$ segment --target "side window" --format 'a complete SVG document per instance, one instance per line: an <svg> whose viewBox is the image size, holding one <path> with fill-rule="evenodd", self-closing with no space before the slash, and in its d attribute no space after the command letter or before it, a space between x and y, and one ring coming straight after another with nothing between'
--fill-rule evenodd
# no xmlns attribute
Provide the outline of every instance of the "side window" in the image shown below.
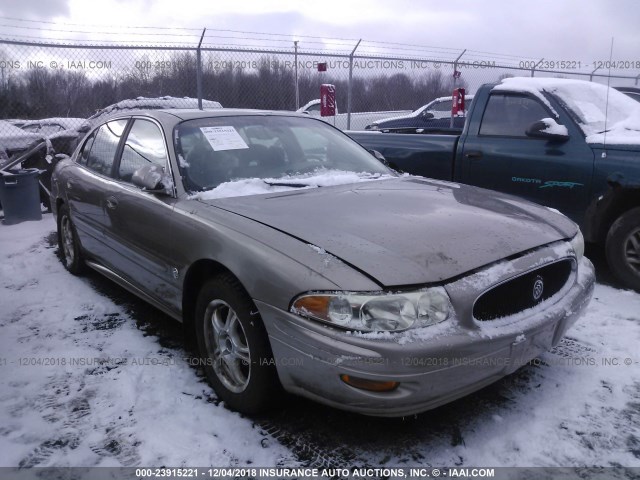
<svg viewBox="0 0 640 480"><path fill-rule="evenodd" d="M50 135L57 132L64 130L64 129L61 125L57 124L43 124L41 127L40 132L44 135Z"/></svg>
<svg viewBox="0 0 640 480"><path fill-rule="evenodd" d="M490 95L490 97L485 110L480 128L479 134L484 135L518 137L525 137L527 128L534 122L552 116L543 106L539 101L525 96L520 96L497 94Z"/></svg>
<svg viewBox="0 0 640 480"><path fill-rule="evenodd" d="M157 126L148 120L136 119L129 133L125 143L118 171L118 178L130 182L134 172L141 167L150 163L157 165L166 170L168 161L164 139L163 135Z"/></svg>
<svg viewBox="0 0 640 480"><path fill-rule="evenodd" d="M86 166L87 164L88 157L95 139L97 131L90 134L76 160L78 163Z"/></svg>
<svg viewBox="0 0 640 480"><path fill-rule="evenodd" d="M431 111L444 112L450 112L452 108L452 101L446 100L447 101L442 101L438 102L432 106L429 110Z"/></svg>
<svg viewBox="0 0 640 480"><path fill-rule="evenodd" d="M115 156L119 142L127 123L127 120L115 120L107 123L99 128L87 159L87 167L100 174L110 176Z"/></svg>
<svg viewBox="0 0 640 480"><path fill-rule="evenodd" d="M321 106L318 102L318 104L314 104L310 106L306 109L307 112L311 114L317 114L319 115L321 111Z"/></svg>

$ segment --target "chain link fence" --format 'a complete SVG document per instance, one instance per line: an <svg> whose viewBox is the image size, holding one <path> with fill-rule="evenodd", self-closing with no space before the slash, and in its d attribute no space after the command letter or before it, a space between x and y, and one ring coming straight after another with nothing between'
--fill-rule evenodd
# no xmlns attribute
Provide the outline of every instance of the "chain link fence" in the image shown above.
<svg viewBox="0 0 640 480"><path fill-rule="evenodd" d="M581 79L609 83L613 86L637 86L638 75L605 75L603 65L590 72L574 70L581 65L557 64L564 69L553 69L555 62L520 60L514 57L492 60L463 52L456 58L428 58L378 55L358 52L356 44L350 53L293 49L252 49L206 46L135 46L55 44L0 40L0 162L23 151L36 136L53 140L66 135L59 133L79 130L68 119L86 119L108 106L119 103L119 108L147 106L142 99L164 97L150 106L160 106L193 108L208 100L219 102L223 107L280 110L294 110L319 97L320 85L326 83L335 84L338 114L333 121L340 128L362 129L373 120L413 111L437 97L450 95L454 87L465 87L471 94L483 83L498 81L507 76L549 76ZM326 71L317 71L320 63L326 63ZM57 147L66 154L70 148ZM640 65L630 65L638 73Z"/></svg>

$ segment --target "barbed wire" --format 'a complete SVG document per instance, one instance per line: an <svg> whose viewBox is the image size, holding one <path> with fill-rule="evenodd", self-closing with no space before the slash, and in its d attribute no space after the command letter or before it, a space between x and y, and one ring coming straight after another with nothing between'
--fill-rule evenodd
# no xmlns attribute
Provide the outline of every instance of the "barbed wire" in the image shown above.
<svg viewBox="0 0 640 480"><path fill-rule="evenodd" d="M341 37L331 37L308 35L299 35L270 32L260 32L245 30L224 29L207 27L205 37L232 40L244 40L280 43L292 43L297 40L308 39L303 43L313 45L319 44L331 47L348 47L352 49L361 40L359 50L383 49L390 54L394 52L416 52L433 55L450 54L453 60L464 50L460 48L432 46L428 45ZM143 36L195 37L194 42L199 35L194 32L202 32L204 28L184 27L168 27L94 24L84 24L24 19L6 16L0 16L0 20L37 24L74 26L122 29L158 30L165 33L127 32L128 35ZM537 58L524 56L476 50L467 50L464 56L474 58L532 60ZM111 32L87 30L64 30L3 24L2 27L54 32L77 33L105 35L120 35L122 32ZM65 39L34 37L16 34L10 34L15 37L48 40L83 41L79 39ZM259 38L234 37L222 35L215 35L210 32L221 33L234 33L244 35L259 35ZM190 31L195 33L168 33L175 30ZM135 41L147 44L155 42L137 39ZM170 42L174 44L187 44L187 42ZM91 41L99 43L104 40L96 39Z"/></svg>

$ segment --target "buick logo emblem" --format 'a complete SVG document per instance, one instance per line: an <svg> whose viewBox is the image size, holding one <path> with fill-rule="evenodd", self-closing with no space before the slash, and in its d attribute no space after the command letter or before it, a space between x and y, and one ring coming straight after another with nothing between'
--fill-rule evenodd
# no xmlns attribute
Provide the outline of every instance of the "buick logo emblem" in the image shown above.
<svg viewBox="0 0 640 480"><path fill-rule="evenodd" d="M534 301L539 301L541 298L543 294L544 288L544 282L542 277L538 275L535 279L533 286L532 296Z"/></svg>

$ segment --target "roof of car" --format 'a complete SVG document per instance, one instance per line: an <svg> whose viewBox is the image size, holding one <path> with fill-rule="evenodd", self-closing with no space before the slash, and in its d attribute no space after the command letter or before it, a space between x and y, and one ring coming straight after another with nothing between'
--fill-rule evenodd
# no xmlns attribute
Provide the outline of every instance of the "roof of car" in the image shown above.
<svg viewBox="0 0 640 480"><path fill-rule="evenodd" d="M167 120L171 118L176 118L180 120L187 120L212 117L224 117L253 115L264 116L268 115L287 116L292 116L302 118L309 118L309 116L289 111L278 111L247 109L205 109L201 110L197 109L172 109L134 110L119 112L120 114L114 114L109 120L118 118L141 115L151 117L160 120Z"/></svg>

